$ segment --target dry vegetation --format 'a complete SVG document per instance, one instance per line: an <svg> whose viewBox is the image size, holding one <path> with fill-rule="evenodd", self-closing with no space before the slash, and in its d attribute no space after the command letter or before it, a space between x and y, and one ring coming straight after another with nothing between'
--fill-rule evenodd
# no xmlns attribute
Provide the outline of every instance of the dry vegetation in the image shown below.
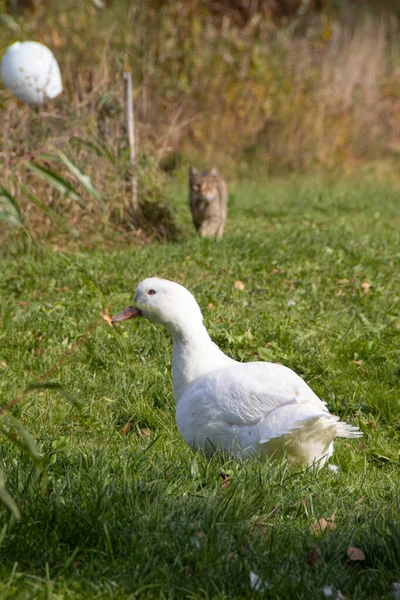
<svg viewBox="0 0 400 600"><path fill-rule="evenodd" d="M2 49L17 39L36 39L51 46L60 64L66 89L59 99L37 111L23 106L5 91L0 92L2 185L5 189L0 204L9 221L20 222L33 237L65 232L70 238L95 229L102 237L109 231L131 236L137 224L130 214L129 159L125 138L122 81L123 70L132 70L140 154L138 174L144 216L140 221L146 237L167 237L176 232L166 200L163 170L186 164L190 158L226 166L242 164L245 170L256 161L271 170L278 168L305 170L316 167L331 168L341 164L348 171L367 161L396 159L400 146L400 50L398 17L391 9L375 11L361 3L344 3L340 11L330 2L211 0L132 2L57 2L26 2L24 11L16 1L5 3L7 32L2 38ZM58 147L93 184L90 190L57 153ZM61 182L45 180L32 163L61 178Z"/></svg>

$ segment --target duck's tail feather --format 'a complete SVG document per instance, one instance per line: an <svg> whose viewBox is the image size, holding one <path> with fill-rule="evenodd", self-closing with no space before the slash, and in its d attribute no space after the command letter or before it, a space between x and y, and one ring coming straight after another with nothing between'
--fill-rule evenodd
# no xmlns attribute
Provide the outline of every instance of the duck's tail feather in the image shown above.
<svg viewBox="0 0 400 600"><path fill-rule="evenodd" d="M356 426L351 425L345 422L339 420L336 424L336 436L344 438L359 438L363 436L363 432Z"/></svg>

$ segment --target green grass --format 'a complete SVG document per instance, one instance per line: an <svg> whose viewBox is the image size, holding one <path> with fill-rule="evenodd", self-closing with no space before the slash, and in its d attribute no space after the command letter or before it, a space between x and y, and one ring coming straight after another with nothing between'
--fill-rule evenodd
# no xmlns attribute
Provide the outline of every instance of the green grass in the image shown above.
<svg viewBox="0 0 400 600"><path fill-rule="evenodd" d="M0 597L5 599L130 598L322 598L325 584L340 590L348 600L390 598L392 582L400 581L399 430L399 298L400 294L398 192L355 181L337 184L321 179L289 179L285 181L243 182L232 188L228 228L222 242L202 241L192 234L183 183L170 187L183 233L179 242L81 252L37 247L2 254L0 284L0 403L6 404L43 376L71 348L72 352L47 379L63 387L32 389L11 411L34 436L42 454L45 473L41 472L19 446L9 442L12 426L7 415L2 416L1 459L7 475L7 485L24 515L19 524L0 506L1 526ZM154 274L183 282L197 297L213 339L231 356L244 361L262 359L282 362L299 372L336 414L365 431L362 440L337 442L333 460L340 472L305 470L253 459L242 463L217 455L210 460L184 446L175 425L171 374L171 342L166 332L145 321L130 322L113 330L104 321L86 338L81 337L107 306L115 314L131 300L137 282ZM249 589L250 570L273 586L267 593ZM345 554L350 545L364 550L366 560L355 564ZM315 526L319 519L332 519L336 526L322 531ZM311 553L316 547L321 556L315 565ZM233 287L238 279L246 285L242 292ZM75 401L64 398L66 390Z"/></svg>

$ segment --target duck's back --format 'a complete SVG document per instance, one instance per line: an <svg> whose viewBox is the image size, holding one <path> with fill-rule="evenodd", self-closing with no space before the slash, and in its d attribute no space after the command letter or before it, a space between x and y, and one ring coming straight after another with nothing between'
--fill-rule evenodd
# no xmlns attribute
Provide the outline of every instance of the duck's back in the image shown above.
<svg viewBox="0 0 400 600"><path fill-rule="evenodd" d="M262 423L268 415L283 407L292 406L295 412L293 423L287 410L284 417L275 422L277 432L280 424L285 432L291 431L300 414L307 419L327 412L326 406L300 377L289 368L273 363L255 362L253 363L236 363L231 366L218 369L200 377L187 386L177 405L177 422L179 430L187 443L194 447L212 448L214 446L234 449L239 445L247 448L249 452L258 452L263 435Z"/></svg>

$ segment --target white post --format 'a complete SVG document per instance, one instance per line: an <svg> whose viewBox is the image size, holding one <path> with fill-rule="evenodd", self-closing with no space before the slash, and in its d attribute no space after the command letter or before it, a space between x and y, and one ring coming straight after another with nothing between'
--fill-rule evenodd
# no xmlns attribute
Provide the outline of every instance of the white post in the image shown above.
<svg viewBox="0 0 400 600"><path fill-rule="evenodd" d="M125 100L126 125L130 152L130 157L132 168L131 182L132 194L132 207L134 214L138 214L139 208L137 193L136 164L135 140L134 125L133 96L132 91L132 80L131 73L126 72L123 76L124 80Z"/></svg>

